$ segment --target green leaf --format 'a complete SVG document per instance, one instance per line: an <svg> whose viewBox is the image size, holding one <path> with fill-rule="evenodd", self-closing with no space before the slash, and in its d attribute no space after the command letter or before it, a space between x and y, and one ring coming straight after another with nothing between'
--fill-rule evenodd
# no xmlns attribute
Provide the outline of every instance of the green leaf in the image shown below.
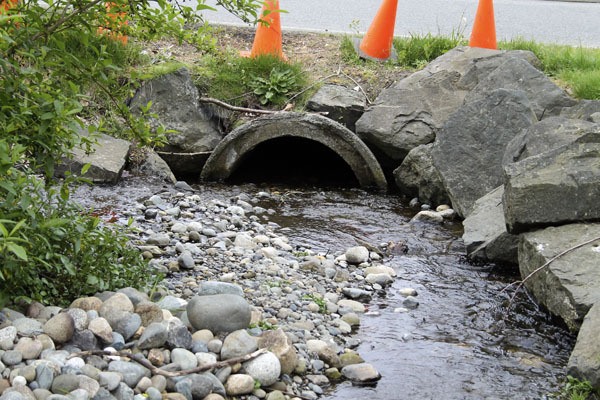
<svg viewBox="0 0 600 400"><path fill-rule="evenodd" d="M24 261L28 261L27 250L26 252L25 248L12 242L8 242L10 243L7 243L7 249L10 251L20 259Z"/></svg>

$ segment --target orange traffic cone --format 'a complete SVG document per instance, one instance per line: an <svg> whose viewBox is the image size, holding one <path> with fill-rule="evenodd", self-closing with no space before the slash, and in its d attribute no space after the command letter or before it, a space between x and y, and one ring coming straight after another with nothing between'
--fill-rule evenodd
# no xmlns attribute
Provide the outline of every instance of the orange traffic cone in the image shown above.
<svg viewBox="0 0 600 400"><path fill-rule="evenodd" d="M470 47L477 47L491 49L497 49L494 15L493 4L493 0L479 0L479 2L469 44Z"/></svg>
<svg viewBox="0 0 600 400"><path fill-rule="evenodd" d="M17 0L2 0L0 3L0 14L2 14L6 12L17 5Z"/></svg>
<svg viewBox="0 0 600 400"><path fill-rule="evenodd" d="M279 4L279 0L265 0L260 20L257 28L251 52L239 52L243 57L256 57L262 55L272 55L285 60L282 49L282 35L280 19Z"/></svg>
<svg viewBox="0 0 600 400"><path fill-rule="evenodd" d="M108 27L98 27L98 33L102 33L106 32L113 39L121 42L126 45L128 41L128 36L121 33L123 29L122 28L123 26L128 24L126 17L126 12L122 11L121 7L114 3L110 2L106 2L105 5L107 12L107 23Z"/></svg>
<svg viewBox="0 0 600 400"><path fill-rule="evenodd" d="M384 0L368 30L360 43L355 42L355 46L360 57L380 61L385 61L395 56L393 46L393 39L396 15L398 0Z"/></svg>

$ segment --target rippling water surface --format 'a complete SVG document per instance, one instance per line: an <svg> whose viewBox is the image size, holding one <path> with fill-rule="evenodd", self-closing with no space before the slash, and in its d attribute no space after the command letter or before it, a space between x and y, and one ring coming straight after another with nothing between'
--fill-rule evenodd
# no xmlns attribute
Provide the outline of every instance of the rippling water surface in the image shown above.
<svg viewBox="0 0 600 400"><path fill-rule="evenodd" d="M474 266L465 260L463 244L460 238L462 225L458 222L441 225L425 223L408 223L416 211L396 196L378 195L353 189L332 191L314 190L279 189L283 200L266 204L278 212L269 219L282 226L292 243L306 246L318 251L339 251L356 244L355 237L373 244L405 242L409 252L396 254L384 262L396 269L399 277L383 296L374 298L358 332L362 345L357 349L366 361L375 365L383 377L375 387L355 387L348 383L340 384L327 395L330 400L379 399L545 399L558 390L574 340L567 331L555 324L547 314L538 309L526 294L519 295L507 310L511 293L502 290L518 277L493 266ZM403 298L397 291L405 286L418 290L419 308L399 313Z"/></svg>
<svg viewBox="0 0 600 400"><path fill-rule="evenodd" d="M502 290L518 277L489 265L477 266L466 262L461 237L461 223L452 221L443 225L408 222L415 212L396 196L373 194L354 189L327 190L275 187L204 185L197 187L198 191L217 198L226 199L241 193L252 195L261 190L279 194L277 200L261 201L255 204L277 211L268 220L278 223L293 245L306 247L318 252L336 252L357 244L355 238L374 244L404 242L408 247L408 253L399 252L384 262L397 270L398 278L386 292L373 299L357 333L362 342L357 351L378 369L383 377L375 387L356 387L346 382L331 389L326 396L327 400L382 399L546 399L559 389L574 340L568 332L556 324L523 292L507 309L511 293ZM141 187L124 185L114 189L95 189L93 193L84 193L83 197L91 201L125 203L156 192L160 187ZM397 292L406 286L418 290L419 308L401 313L403 297Z"/></svg>

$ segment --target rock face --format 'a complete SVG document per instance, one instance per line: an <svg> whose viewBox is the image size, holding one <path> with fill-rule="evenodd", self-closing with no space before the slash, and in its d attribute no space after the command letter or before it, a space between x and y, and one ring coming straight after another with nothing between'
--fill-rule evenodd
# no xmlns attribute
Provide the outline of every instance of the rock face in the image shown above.
<svg viewBox="0 0 600 400"><path fill-rule="evenodd" d="M503 160L503 165L507 165L560 147L581 139L586 133L596 132L600 129L599 125L584 120L570 119L562 117L550 117L541 121L536 123L515 137L507 146Z"/></svg>
<svg viewBox="0 0 600 400"><path fill-rule="evenodd" d="M519 237L508 233L506 229L502 199L504 191L503 186L500 186L476 201L473 210L463 222L464 231L463 238L467 251L467 256L473 261L493 262L516 265L518 262L518 249Z"/></svg>
<svg viewBox="0 0 600 400"><path fill-rule="evenodd" d="M187 315L190 322L196 330L208 329L214 332L230 332L247 328L251 319L251 311L248 302L240 296L228 294L220 294L216 295L194 296L187 305Z"/></svg>
<svg viewBox="0 0 600 400"><path fill-rule="evenodd" d="M93 145L89 155L84 149L76 148L72 150L72 159L64 160L63 163L58 165L55 172L57 176L64 177L67 172L76 176L83 176L91 180L96 183L109 183L114 184L119 180L124 169L130 151L131 143L125 140L113 138L107 135L101 134L96 139L97 143ZM81 175L82 168L87 164L91 164L85 174Z"/></svg>
<svg viewBox="0 0 600 400"><path fill-rule="evenodd" d="M531 104L536 116L539 120L549 116L558 115L564 107L569 107L575 105L576 101L568 96L564 91L551 81L548 77L522 58L514 58L508 58L482 80L479 83L468 95L466 101L470 101L486 97L488 93L498 88L510 89L524 91Z"/></svg>
<svg viewBox="0 0 600 400"><path fill-rule="evenodd" d="M505 166L506 181L504 199L504 209L508 232L515 233L540 227L582 221L595 221L600 219L600 208L597 203L600 198L600 125L597 131L586 134L578 138L575 142L545 153Z"/></svg>
<svg viewBox="0 0 600 400"><path fill-rule="evenodd" d="M356 122L362 115L366 106L366 98L361 92L350 89L344 86L336 85L323 85L307 103L306 108L312 111L324 113L325 116L345 126L352 131L355 131L355 126Z"/></svg>
<svg viewBox="0 0 600 400"><path fill-rule="evenodd" d="M600 332L600 303L593 306L585 317L579 332L576 344L573 350L568 363L568 374L582 380L587 380L596 388L600 387L600 344L598 340L598 332Z"/></svg>
<svg viewBox="0 0 600 400"><path fill-rule="evenodd" d="M600 259L600 248L598 242L586 245L569 252L550 262L554 257L569 249L592 239L600 237L600 224L571 224L559 227L552 227L524 234L519 245L519 266L522 277L527 277L537 269L549 262L551 263L525 281L526 286L545 307L552 313L561 317L574 332L578 330L585 316L592 306L600 301L600 270L598 266Z"/></svg>
<svg viewBox="0 0 600 400"><path fill-rule="evenodd" d="M449 118L438 135L432 150L433 161L441 176L454 208L460 216L465 217L471 212L476 200L503 183L502 161L507 144L524 129L532 125L536 120L529 101L523 92L510 90L499 89L490 93L486 98L467 103Z"/></svg>
<svg viewBox="0 0 600 400"><path fill-rule="evenodd" d="M187 69L183 68L172 73L154 79L144 84L138 91L132 100L130 106L132 110L138 112L150 102L152 102L151 112L157 115L156 124L163 124L166 128L175 130L179 133L168 135L168 145L160 149L167 152L188 153L206 152L214 149L222 137L219 127L217 114L215 115L214 108L203 105L199 102L199 93Z"/></svg>
<svg viewBox="0 0 600 400"><path fill-rule="evenodd" d="M537 60L531 52L513 51L509 52L467 47L458 47L439 57L422 70L413 74L381 92L373 104L356 123L356 132L378 156L384 167L396 168L412 148L432 142L443 125L451 114L461 107L466 96L478 83L500 65L512 58L523 59L533 63Z"/></svg>

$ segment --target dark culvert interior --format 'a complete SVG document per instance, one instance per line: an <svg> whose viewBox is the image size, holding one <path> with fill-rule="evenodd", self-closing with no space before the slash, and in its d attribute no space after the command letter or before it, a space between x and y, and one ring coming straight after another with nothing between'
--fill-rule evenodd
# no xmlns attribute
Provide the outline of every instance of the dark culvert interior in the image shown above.
<svg viewBox="0 0 600 400"><path fill-rule="evenodd" d="M319 142L307 139L295 137L280 137L263 142L254 149L243 156L233 173L227 181L232 184L249 183L266 183L283 184L297 186L354 187L358 187L359 183L349 165L336 153Z"/></svg>

